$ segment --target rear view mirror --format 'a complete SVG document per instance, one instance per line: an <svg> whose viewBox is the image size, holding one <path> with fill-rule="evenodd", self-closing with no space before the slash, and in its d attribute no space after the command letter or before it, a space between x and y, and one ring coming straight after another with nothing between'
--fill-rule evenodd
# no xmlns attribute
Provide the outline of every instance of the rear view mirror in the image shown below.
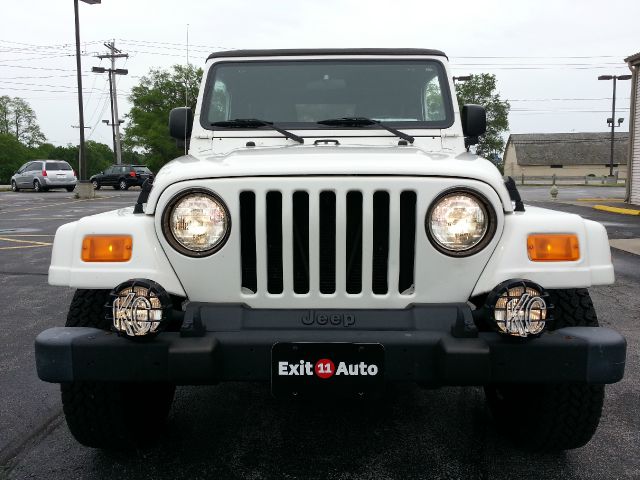
<svg viewBox="0 0 640 480"><path fill-rule="evenodd" d="M462 107L461 115L462 127L465 138L465 146L467 147L477 144L479 140L478 137L486 132L486 112L483 106L471 104L467 104Z"/></svg>
<svg viewBox="0 0 640 480"><path fill-rule="evenodd" d="M169 132L171 137L175 139L179 147L181 147L188 143L192 131L193 119L193 113L190 107L179 107L171 110L169 118Z"/></svg>

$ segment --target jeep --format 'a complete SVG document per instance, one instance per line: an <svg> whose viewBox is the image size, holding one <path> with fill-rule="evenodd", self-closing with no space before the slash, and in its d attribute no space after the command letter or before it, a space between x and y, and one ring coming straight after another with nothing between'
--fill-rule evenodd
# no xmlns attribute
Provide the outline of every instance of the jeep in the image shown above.
<svg viewBox="0 0 640 480"><path fill-rule="evenodd" d="M325 397L384 398L385 387L392 382L415 382L425 386L483 386L488 407L501 430L525 449L553 451L585 446L597 429L606 386L624 377L626 340L614 330L600 327L587 288L615 281L605 227L575 215L524 205L512 179L504 179L493 163L471 152L486 128L486 112L480 105L457 106L454 84L444 52L422 49L328 49L324 50L241 50L209 55L195 110L176 108L170 113L169 132L185 149L185 155L168 163L145 185L135 206L83 218L57 229L49 271L49 284L76 288L65 325L40 332L34 344L39 378L61 384L63 409L71 433L84 445L106 449L147 444L161 433L177 386L236 381L269 382L273 396L305 400Z"/></svg>

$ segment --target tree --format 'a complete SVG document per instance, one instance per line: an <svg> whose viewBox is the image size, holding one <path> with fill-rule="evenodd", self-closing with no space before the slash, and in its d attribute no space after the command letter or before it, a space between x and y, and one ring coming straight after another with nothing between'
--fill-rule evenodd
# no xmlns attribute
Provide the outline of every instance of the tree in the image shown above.
<svg viewBox="0 0 640 480"><path fill-rule="evenodd" d="M26 101L18 97L13 98L3 95L0 99L0 133L13 135L18 141L29 147L35 147L46 141L45 137L37 123L35 112Z"/></svg>
<svg viewBox="0 0 640 480"><path fill-rule="evenodd" d="M113 163L113 152L108 145L90 140L85 143L87 158L88 177L94 174L104 170ZM46 155L40 155L39 158L43 158L67 161L78 173L78 160L79 154L77 146L69 144L65 146L57 146L47 150Z"/></svg>
<svg viewBox="0 0 640 480"><path fill-rule="evenodd" d="M151 170L157 172L161 166L184 152L176 146L175 141L168 134L168 120L171 109L185 105L185 85L188 92L189 106L195 110L197 95L203 71L192 66L174 65L171 70L159 69L152 69L149 74L141 78L139 85L133 87L129 96L132 106L130 111L126 116L129 121L125 131L124 146L129 152L142 151Z"/></svg>
<svg viewBox="0 0 640 480"><path fill-rule="evenodd" d="M477 154L492 160L501 156L504 148L504 141L502 134L509 129L508 116L510 107L509 102L501 100L499 95L496 91L496 77L492 74L472 75L470 80L456 83L456 92L460 110L464 104L478 104L485 107L487 114L487 129L485 134L480 137L476 150Z"/></svg>
<svg viewBox="0 0 640 480"><path fill-rule="evenodd" d="M0 133L0 184L9 184L10 179L20 166L27 161L29 155L28 151L12 134Z"/></svg>

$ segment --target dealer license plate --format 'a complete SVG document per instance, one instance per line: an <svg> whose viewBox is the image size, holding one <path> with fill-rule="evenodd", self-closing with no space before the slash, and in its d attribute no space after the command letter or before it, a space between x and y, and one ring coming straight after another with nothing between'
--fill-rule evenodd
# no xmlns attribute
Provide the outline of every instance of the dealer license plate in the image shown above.
<svg viewBox="0 0 640 480"><path fill-rule="evenodd" d="M272 394L277 397L309 398L326 396L335 397L367 397L376 396L382 392L384 384L384 348L381 344L367 343L277 343L272 346Z"/></svg>

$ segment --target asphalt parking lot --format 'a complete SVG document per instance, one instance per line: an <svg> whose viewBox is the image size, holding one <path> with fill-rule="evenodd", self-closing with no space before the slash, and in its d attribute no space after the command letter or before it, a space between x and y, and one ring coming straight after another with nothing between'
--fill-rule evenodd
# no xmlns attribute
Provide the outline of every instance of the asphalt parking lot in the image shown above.
<svg viewBox="0 0 640 480"><path fill-rule="evenodd" d="M612 253L616 271L616 284L591 289L601 324L620 330L628 339L627 369L624 381L609 387L600 428L588 446L564 454L534 455L512 448L495 430L479 387L426 390L413 385L395 385L381 402L290 403L271 399L268 385L232 383L205 387L179 387L167 430L160 444L126 454L110 454L80 446L69 434L62 415L58 386L39 381L35 372L32 342L39 331L63 324L73 290L46 284L52 239L58 226L86 215L133 205L139 190L121 192L104 190L96 200L77 200L67 192L0 192L0 289L4 316L0 337L0 479L45 478L49 480L82 478L173 479L181 478L306 479L316 478L357 479L640 479L640 408L640 333L640 257L614 248ZM541 190L523 189L523 195L535 204L575 212L605 223L611 238L640 238L640 218L595 211L588 206L549 201ZM582 191L572 196L595 193Z"/></svg>

